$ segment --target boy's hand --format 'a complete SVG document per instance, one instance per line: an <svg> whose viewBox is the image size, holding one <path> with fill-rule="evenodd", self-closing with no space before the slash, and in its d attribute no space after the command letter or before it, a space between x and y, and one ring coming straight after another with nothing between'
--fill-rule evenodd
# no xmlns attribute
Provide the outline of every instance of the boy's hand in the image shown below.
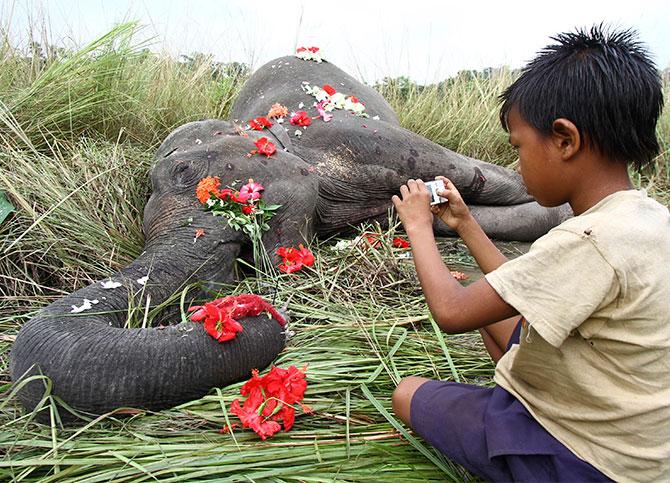
<svg viewBox="0 0 670 483"><path fill-rule="evenodd" d="M430 193L421 179L416 180L410 179L407 184L400 187L401 197L394 195L392 201L403 225L405 230L409 235L411 231L427 226L432 230L432 221L433 217L430 208Z"/></svg>
<svg viewBox="0 0 670 483"><path fill-rule="evenodd" d="M431 212L437 216L453 230L458 232L460 226L471 219L471 214L467 206L463 200L459 192L452 182L447 178L443 176L438 176L434 179L443 181L445 185L445 191L438 192L439 196L448 199L448 203L443 203L431 206Z"/></svg>

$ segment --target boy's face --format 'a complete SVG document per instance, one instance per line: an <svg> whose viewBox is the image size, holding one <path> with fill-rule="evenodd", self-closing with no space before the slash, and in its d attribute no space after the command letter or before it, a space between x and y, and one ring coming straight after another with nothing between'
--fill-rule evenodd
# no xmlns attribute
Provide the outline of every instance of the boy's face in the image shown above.
<svg viewBox="0 0 670 483"><path fill-rule="evenodd" d="M561 205L565 202L566 188L560 161L553 144L550 140L522 118L517 109L510 110L508 118L509 142L518 152L519 160L518 169L523 179L529 194L533 196L540 205L549 207Z"/></svg>

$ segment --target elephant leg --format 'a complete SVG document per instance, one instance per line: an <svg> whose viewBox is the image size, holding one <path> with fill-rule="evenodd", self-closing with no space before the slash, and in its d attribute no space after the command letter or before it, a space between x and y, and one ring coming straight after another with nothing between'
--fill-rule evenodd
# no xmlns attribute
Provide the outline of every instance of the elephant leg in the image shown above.
<svg viewBox="0 0 670 483"><path fill-rule="evenodd" d="M533 241L546 233L552 228L573 215L570 208L567 204L552 208L541 207L537 202L531 202L516 205L504 206L488 206L476 205L470 206L471 212L484 231L490 238L507 241ZM434 227L435 234L439 236L456 236L455 232L439 219L435 218Z"/></svg>

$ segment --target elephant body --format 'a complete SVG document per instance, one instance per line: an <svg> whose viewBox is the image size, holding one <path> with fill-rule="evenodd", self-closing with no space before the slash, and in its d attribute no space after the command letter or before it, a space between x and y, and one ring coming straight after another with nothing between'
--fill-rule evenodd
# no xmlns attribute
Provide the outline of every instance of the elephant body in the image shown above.
<svg viewBox="0 0 670 483"><path fill-rule="evenodd" d="M267 367L284 347L286 334L277 322L263 315L242 320L244 329L235 340L220 344L208 335L200 324L190 322L134 329L124 328L128 307L157 306L192 281L231 282L234 260L250 250L250 240L204 210L194 194L200 178L218 175L223 186L253 179L265 185L264 200L281 205L262 241L270 255L280 246L296 246L313 237L341 233L362 221L385 220L391 197L410 178L433 179L437 174L451 178L485 230L492 237L511 240L534 240L571 214L566 208L544 209L529 197L519 175L511 170L457 154L400 127L396 115L382 96L328 62L317 63L284 56L261 67L246 83L233 107L231 121L207 120L189 123L174 130L158 148L151 173L152 194L144 210L145 250L139 258L109 279L122 285L108 290L99 282L79 290L43 309L20 330L9 358L12 380L41 373L53 381L53 393L74 409L96 415L124 406L159 410L203 396L214 386L224 386L248 376L253 368ZM245 131L241 137L239 125L267 113L274 102L315 115L314 98L303 90L305 81L314 86L331 85L344 94L357 97L364 103L369 119L336 109L330 122L315 118L299 138L288 121L261 131ZM45 391L42 379L27 383L18 394L25 408L34 409ZM274 156L250 155L256 139L266 135L278 148ZM97 300L90 310L73 313L85 300ZM437 234L450 233L445 225L435 224ZM194 242L194 230L202 229L206 235Z"/></svg>

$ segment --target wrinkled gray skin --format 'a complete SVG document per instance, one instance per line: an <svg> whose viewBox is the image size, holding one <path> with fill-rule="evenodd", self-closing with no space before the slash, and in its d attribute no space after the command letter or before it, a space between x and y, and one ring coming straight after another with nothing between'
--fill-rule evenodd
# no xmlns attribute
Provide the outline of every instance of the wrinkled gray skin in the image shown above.
<svg viewBox="0 0 670 483"><path fill-rule="evenodd" d="M137 259L110 279L124 283L123 288L105 289L97 282L49 305L21 329L9 358L13 381L25 375L44 374L53 380L53 394L77 410L99 415L123 405L158 410L201 397L211 389L248 377L252 368L266 367L284 347L285 336L278 323L263 316L243 319L244 331L233 341L220 344L204 332L202 325L188 322L170 326L135 329L123 328L130 300L133 306L157 305L186 284L198 280L214 282L231 281L234 261L237 257L249 257L250 243L243 235L203 210L194 193L200 178L217 175L224 186L253 179L264 184L266 202L282 204L262 242L272 255L278 246L294 246L314 236L342 233L362 221L385 221L391 198L409 178L431 179L442 174L454 181L486 232L496 239L533 240L570 215L569 209L543 209L529 197L518 174L506 169L457 154L400 127L395 113L376 91L363 85L330 63L317 63L284 56L261 67L247 82L233 107L232 118L243 125L252 118L266 114L275 101L297 111L301 101L310 115L315 116L314 99L300 88L303 81L319 86L330 84L339 92L357 97L366 105L367 119L338 109L328 124L317 118L297 139L294 126L275 124L271 130L249 131L249 138L240 136L234 122L211 120L189 123L173 131L158 149L151 174L153 192L144 210L145 250ZM36 381L27 384L18 396L26 408L33 409L44 393L44 382ZM253 141L265 135L278 145L277 154L246 156L254 147ZM91 310L72 315L72 305L81 306L84 299L100 301ZM441 222L434 226L438 235L450 232ZM195 229L205 229L205 235L194 242ZM150 279L145 287L136 281L148 274ZM153 319L155 324L171 314Z"/></svg>

